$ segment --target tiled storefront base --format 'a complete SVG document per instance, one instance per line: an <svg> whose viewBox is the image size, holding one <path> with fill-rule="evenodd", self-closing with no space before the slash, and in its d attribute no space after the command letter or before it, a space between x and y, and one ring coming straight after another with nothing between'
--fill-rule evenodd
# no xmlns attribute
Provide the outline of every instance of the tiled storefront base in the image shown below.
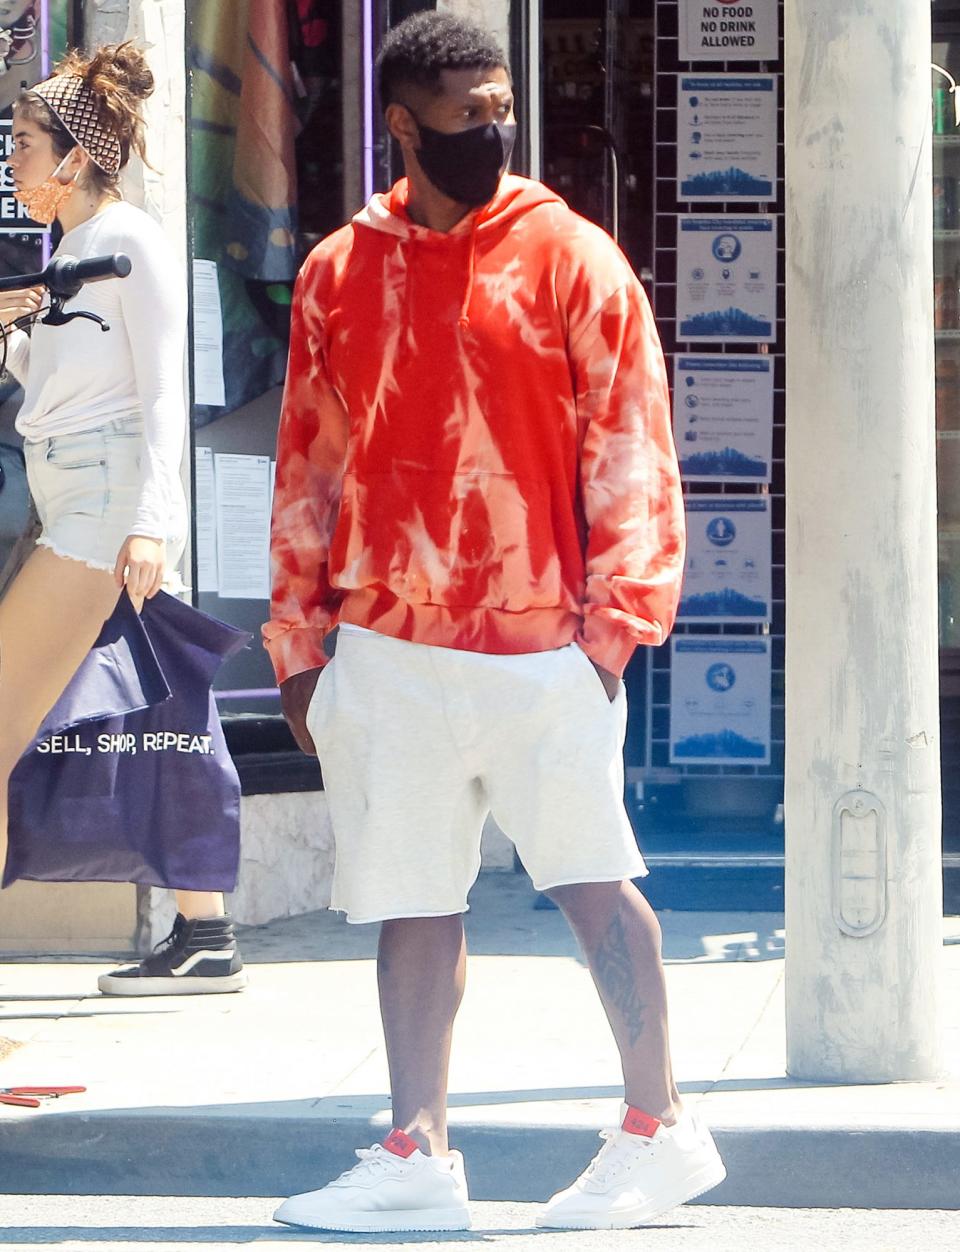
<svg viewBox="0 0 960 1252"><path fill-rule="evenodd" d="M242 800L241 866L237 889L228 900L228 908L235 921L242 925L258 925L279 917L288 917L328 906L333 866L333 838L326 797L322 791L244 796ZM143 952L169 933L175 911L172 892L146 888L140 892L139 946Z"/></svg>
<svg viewBox="0 0 960 1252"><path fill-rule="evenodd" d="M129 952L133 950L137 928L137 889L129 884L72 883L67 884L19 882L0 893L0 953L20 954Z"/></svg>

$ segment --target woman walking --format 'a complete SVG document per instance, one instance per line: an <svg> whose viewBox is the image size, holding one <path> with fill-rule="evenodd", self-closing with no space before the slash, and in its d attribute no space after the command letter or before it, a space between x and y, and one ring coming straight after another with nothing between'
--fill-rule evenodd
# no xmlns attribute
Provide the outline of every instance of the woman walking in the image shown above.
<svg viewBox="0 0 960 1252"><path fill-rule="evenodd" d="M186 307L185 279L160 227L146 213L122 200L118 176L132 154L145 155L142 103L153 91L153 77L141 52L129 43L102 47L89 57L72 51L47 80L21 93L15 107L10 165L19 198L33 218L47 225L58 219L64 233L56 254L84 258L122 252L131 257L131 274L84 290L80 307L107 322L109 334L85 318L55 327L37 323L32 333L10 329L8 366L26 388L16 427L23 438L29 486L42 526L41 537L0 604L0 867L6 858L8 776L100 633L122 593L137 606L173 582L187 533L187 509L179 472L187 427L182 384ZM178 889L176 924L162 948L140 963L100 977L99 986L107 994L150 995L239 990L246 978L221 894ZM40 308L41 289L0 294L0 318L5 326Z"/></svg>

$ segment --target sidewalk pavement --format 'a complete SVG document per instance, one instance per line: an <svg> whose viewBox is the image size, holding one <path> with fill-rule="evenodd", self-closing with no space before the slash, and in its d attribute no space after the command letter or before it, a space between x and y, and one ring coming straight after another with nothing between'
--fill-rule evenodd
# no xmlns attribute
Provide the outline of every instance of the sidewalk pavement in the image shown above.
<svg viewBox="0 0 960 1252"><path fill-rule="evenodd" d="M374 927L349 927L334 914L318 913L241 932L251 985L242 995L122 1000L99 996L95 977L111 964L86 958L0 961L0 1037L0 1085L83 1084L89 1091L36 1111L0 1106L0 1191L9 1194L276 1196L316 1187L353 1162L352 1150L382 1137L389 1125L386 1066L377 1010ZM663 923L676 1077L684 1097L695 1100L713 1129L728 1167L728 1181L704 1198L712 1204L805 1207L960 1208L960 1073L939 1083L851 1087L798 1083L784 1074L783 915L663 912ZM535 910L528 880L508 872L486 872L474 890L467 928L471 954L465 1000L456 1026L450 1087L452 1140L465 1152L474 1199L538 1201L576 1175L597 1148L597 1129L615 1122L620 1093L618 1060L588 973L559 913ZM960 917L945 920L947 1058L960 1064Z"/></svg>

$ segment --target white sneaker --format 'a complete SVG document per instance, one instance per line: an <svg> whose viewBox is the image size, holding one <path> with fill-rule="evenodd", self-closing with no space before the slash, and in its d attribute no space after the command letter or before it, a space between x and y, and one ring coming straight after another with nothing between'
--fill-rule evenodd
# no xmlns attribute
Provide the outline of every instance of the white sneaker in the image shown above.
<svg viewBox="0 0 960 1252"><path fill-rule="evenodd" d="M394 1129L384 1142L356 1152L359 1163L320 1190L290 1197L274 1214L274 1220L287 1224L334 1231L368 1233L422 1231L456 1231L470 1229L468 1198L462 1155L456 1151L440 1157L425 1155L405 1132Z"/></svg>
<svg viewBox="0 0 960 1252"><path fill-rule="evenodd" d="M718 1185L727 1175L711 1135L694 1111L684 1111L677 1123L669 1128L624 1104L622 1127L600 1132L605 1144L577 1180L568 1188L554 1195L537 1216L537 1227L584 1229L623 1229L640 1225Z"/></svg>

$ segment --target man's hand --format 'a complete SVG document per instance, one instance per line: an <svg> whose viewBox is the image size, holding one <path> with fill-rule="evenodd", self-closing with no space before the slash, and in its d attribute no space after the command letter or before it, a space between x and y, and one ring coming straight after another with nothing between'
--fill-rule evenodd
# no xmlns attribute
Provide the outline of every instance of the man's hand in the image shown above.
<svg viewBox="0 0 960 1252"><path fill-rule="evenodd" d="M604 688L608 698L611 704L615 699L619 689L619 678L614 674L603 667L591 659L591 663L596 671Z"/></svg>
<svg viewBox="0 0 960 1252"><path fill-rule="evenodd" d="M306 725L306 715L322 669L314 668L292 676L280 684L281 704L283 713L300 750L310 756L317 756L316 749Z"/></svg>

